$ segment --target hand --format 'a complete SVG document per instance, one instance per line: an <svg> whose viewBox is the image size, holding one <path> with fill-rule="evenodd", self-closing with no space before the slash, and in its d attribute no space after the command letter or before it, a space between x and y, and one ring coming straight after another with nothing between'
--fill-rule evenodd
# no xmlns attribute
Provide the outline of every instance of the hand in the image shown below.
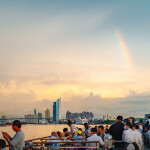
<svg viewBox="0 0 150 150"><path fill-rule="evenodd" d="M3 132L3 136L4 138L8 138L9 136L10 135L6 132Z"/></svg>
<svg viewBox="0 0 150 150"><path fill-rule="evenodd" d="M115 143L115 141L116 140L112 139L112 143Z"/></svg>

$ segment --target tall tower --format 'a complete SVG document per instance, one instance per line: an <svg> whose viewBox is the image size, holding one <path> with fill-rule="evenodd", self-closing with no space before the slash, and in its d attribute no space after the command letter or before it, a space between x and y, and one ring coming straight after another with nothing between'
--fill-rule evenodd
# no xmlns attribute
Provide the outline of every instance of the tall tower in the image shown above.
<svg viewBox="0 0 150 150"><path fill-rule="evenodd" d="M36 108L34 108L34 115L38 114L37 113Z"/></svg>
<svg viewBox="0 0 150 150"><path fill-rule="evenodd" d="M57 98L57 101L53 103L53 121L56 122L60 120L61 118L61 96L58 100Z"/></svg>

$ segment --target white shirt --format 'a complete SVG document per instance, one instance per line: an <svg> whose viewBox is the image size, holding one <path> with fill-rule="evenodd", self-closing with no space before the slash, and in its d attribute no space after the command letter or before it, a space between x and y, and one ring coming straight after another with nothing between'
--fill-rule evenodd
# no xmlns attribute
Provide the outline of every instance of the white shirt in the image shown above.
<svg viewBox="0 0 150 150"><path fill-rule="evenodd" d="M135 136L134 131L129 128L129 129L123 131L123 133L122 140L127 143L131 143L131 144L128 145L127 150L135 150L135 149L132 143L134 143L132 142L136 142L136 140Z"/></svg>
<svg viewBox="0 0 150 150"><path fill-rule="evenodd" d="M86 141L98 141L101 146L105 145L104 144L104 143L101 137L99 136L96 135L98 134L94 134L86 139L88 140ZM96 143L87 143L86 146L91 147L96 147Z"/></svg>
<svg viewBox="0 0 150 150"><path fill-rule="evenodd" d="M55 143L60 142L61 142L60 139L59 141L57 137L53 136L52 135L49 139L49 140L46 141L49 142L57 142ZM50 140L52 139L56 139L58 140Z"/></svg>
<svg viewBox="0 0 150 150"><path fill-rule="evenodd" d="M139 148L141 149L141 148L143 144L142 135L139 130L136 129L132 132L134 132L135 139L137 144L138 144Z"/></svg>
<svg viewBox="0 0 150 150"><path fill-rule="evenodd" d="M71 125L70 128L72 134L75 133L79 132L78 131L78 129L73 125Z"/></svg>

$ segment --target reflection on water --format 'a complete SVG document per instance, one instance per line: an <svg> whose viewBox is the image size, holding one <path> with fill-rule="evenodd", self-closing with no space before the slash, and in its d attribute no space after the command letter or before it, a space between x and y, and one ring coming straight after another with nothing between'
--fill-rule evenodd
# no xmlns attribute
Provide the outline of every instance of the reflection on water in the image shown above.
<svg viewBox="0 0 150 150"><path fill-rule="evenodd" d="M25 136L25 140L33 139L34 138L38 138L51 135L51 132L54 131L61 131L62 133L64 127L65 129L66 127L69 128L67 125L23 125L22 128L23 132L24 130ZM12 136L16 133L12 130L11 126L6 126L8 127L0 127L0 130L3 131L7 132ZM78 127L83 128L85 127L82 125L77 125ZM0 138L2 138L2 134L0 132Z"/></svg>

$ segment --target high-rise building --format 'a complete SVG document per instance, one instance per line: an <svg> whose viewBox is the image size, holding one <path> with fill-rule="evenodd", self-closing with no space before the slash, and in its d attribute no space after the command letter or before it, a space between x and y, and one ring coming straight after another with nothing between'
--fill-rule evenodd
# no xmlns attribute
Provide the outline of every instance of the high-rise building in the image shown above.
<svg viewBox="0 0 150 150"><path fill-rule="evenodd" d="M58 98L56 102L54 102L53 107L53 121L56 122L61 119L61 96L59 99Z"/></svg>
<svg viewBox="0 0 150 150"><path fill-rule="evenodd" d="M34 115L38 114L37 113L36 108L34 108Z"/></svg>
<svg viewBox="0 0 150 150"><path fill-rule="evenodd" d="M48 122L50 122L50 109L47 108L45 111L45 117Z"/></svg>
<svg viewBox="0 0 150 150"><path fill-rule="evenodd" d="M66 120L71 120L71 112L69 111L67 111L66 116Z"/></svg>

